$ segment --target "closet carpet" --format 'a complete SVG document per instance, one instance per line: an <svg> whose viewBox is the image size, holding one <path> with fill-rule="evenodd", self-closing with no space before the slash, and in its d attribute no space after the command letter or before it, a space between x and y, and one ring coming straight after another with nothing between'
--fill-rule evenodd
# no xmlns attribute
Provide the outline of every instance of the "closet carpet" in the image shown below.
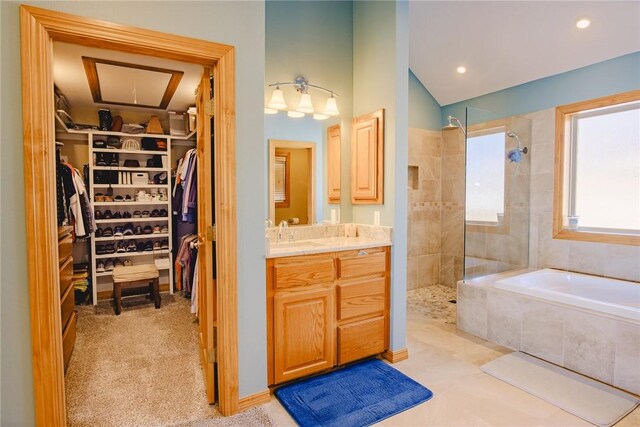
<svg viewBox="0 0 640 427"><path fill-rule="evenodd" d="M208 405L199 358L198 327L187 300L177 295L162 294L162 308L156 310L151 302L143 297L124 300L122 314L116 317L110 304L102 303L97 306L78 306L77 339L72 357L65 377L68 420L69 426L194 426L198 427L221 426L271 426L275 424L262 408L258 407L230 417L222 417L215 406Z"/></svg>

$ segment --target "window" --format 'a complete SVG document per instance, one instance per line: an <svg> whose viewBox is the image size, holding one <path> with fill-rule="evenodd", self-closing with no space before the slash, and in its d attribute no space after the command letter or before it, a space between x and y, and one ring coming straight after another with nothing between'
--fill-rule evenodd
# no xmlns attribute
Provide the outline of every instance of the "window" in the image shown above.
<svg viewBox="0 0 640 427"><path fill-rule="evenodd" d="M554 215L554 236L558 238L638 245L640 241L640 90L556 108L556 155Z"/></svg>
<svg viewBox="0 0 640 427"><path fill-rule="evenodd" d="M275 152L274 173L274 197L275 207L279 208L290 207L290 152Z"/></svg>
<svg viewBox="0 0 640 427"><path fill-rule="evenodd" d="M504 128L494 129L471 133L467 139L466 200L466 211L465 218L467 222L488 225L496 225L504 214L505 162L505 133Z"/></svg>

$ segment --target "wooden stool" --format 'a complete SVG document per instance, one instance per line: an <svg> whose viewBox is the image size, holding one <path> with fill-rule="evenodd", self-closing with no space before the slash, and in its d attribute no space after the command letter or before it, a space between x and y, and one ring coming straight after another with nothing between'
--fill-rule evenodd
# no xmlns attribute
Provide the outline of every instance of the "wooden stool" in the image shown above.
<svg viewBox="0 0 640 427"><path fill-rule="evenodd" d="M150 296L154 300L155 308L159 309L161 305L161 299L159 291L159 272L154 264L141 264L143 265L125 266L116 266L113 271L114 301L114 310L116 315L121 314L121 298L122 288L130 287L136 284L147 283L149 288Z"/></svg>

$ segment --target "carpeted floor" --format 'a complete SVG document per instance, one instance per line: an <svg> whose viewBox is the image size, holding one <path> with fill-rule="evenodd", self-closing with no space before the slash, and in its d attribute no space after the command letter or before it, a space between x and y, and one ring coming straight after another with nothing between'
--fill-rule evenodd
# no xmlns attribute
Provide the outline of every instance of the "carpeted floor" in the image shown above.
<svg viewBox="0 0 640 427"><path fill-rule="evenodd" d="M65 377L68 420L69 426L199 426L273 426L272 419L259 407L231 417L223 418L215 408L207 403L198 350L198 327L194 316L190 313L188 301L178 296L162 295L162 309L155 310L152 303L142 297L124 302L121 316L115 316L111 307L105 304L78 307L77 338L73 355Z"/></svg>
<svg viewBox="0 0 640 427"><path fill-rule="evenodd" d="M456 289L441 285L424 287L407 291L407 311L410 313L417 313L431 319L441 321L445 323L452 324L456 324L456 304L449 301L456 299Z"/></svg>

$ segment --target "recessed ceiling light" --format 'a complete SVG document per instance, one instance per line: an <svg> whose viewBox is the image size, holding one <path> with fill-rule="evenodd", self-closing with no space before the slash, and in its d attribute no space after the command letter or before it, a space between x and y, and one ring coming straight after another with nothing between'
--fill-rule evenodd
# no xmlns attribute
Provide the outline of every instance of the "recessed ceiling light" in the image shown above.
<svg viewBox="0 0 640 427"><path fill-rule="evenodd" d="M580 29L584 29L590 26L590 20L586 19L581 19L576 22L576 27Z"/></svg>
<svg viewBox="0 0 640 427"><path fill-rule="evenodd" d="M456 70L458 73L463 74L466 72L466 67L462 66L458 66Z"/></svg>

